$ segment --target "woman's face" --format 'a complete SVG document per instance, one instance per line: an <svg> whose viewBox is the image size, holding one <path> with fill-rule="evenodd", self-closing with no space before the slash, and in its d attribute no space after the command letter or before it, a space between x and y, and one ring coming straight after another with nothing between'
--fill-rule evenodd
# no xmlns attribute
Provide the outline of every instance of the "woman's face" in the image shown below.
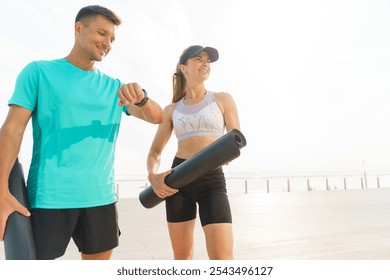
<svg viewBox="0 0 390 280"><path fill-rule="evenodd" d="M198 81L204 81L208 79L210 72L210 59L208 55L205 51L202 51L195 56L188 59L187 62L181 69L185 76L187 80Z"/></svg>

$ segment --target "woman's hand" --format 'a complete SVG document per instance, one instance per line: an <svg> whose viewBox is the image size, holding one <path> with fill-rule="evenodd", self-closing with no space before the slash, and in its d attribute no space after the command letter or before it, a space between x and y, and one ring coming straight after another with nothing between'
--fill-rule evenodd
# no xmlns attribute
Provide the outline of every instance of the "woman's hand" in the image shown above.
<svg viewBox="0 0 390 280"><path fill-rule="evenodd" d="M153 190L157 196L161 198L165 198L173 195L178 192L178 190L172 188L165 184L164 179L165 181L166 176L167 176L172 173L172 169L169 170L165 172L156 174L151 172L148 176L149 182L151 183Z"/></svg>

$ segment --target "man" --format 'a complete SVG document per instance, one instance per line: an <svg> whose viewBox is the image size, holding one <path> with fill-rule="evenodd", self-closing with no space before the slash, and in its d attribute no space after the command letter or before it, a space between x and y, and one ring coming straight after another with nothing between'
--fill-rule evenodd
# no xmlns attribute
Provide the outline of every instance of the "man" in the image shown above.
<svg viewBox="0 0 390 280"><path fill-rule="evenodd" d="M72 237L81 252L82 259L110 259L113 250L118 244L119 229L117 219L116 198L114 179L114 153L121 117L123 112L151 123L160 123L162 119L162 108L147 96L146 92L136 83L125 84L102 73L95 66L95 62L103 59L110 51L115 38L116 27L121 24L121 19L111 11L101 6L88 6L81 9L77 15L75 25L75 43L69 55L64 58L51 61L35 61L27 65L18 76L14 93L10 99L8 115L0 131L0 240L3 239L7 218L14 210L26 216L31 216L38 259L54 259L63 255ZM32 159L27 182L30 211L22 206L9 192L8 183L9 174L18 154L25 129L31 117L32 121L34 143Z"/></svg>

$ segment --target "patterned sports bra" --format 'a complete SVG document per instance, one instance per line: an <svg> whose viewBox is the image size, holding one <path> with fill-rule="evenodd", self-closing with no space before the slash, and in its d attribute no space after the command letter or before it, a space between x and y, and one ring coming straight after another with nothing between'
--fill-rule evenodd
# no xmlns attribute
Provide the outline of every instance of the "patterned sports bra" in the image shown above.
<svg viewBox="0 0 390 280"><path fill-rule="evenodd" d="M223 135L225 126L223 115L218 105L212 92L207 91L203 100L197 104L191 105L184 105L184 98L178 101L174 110L172 120L173 120L174 132L179 141L183 140L189 137L196 136L215 136L219 137Z"/></svg>

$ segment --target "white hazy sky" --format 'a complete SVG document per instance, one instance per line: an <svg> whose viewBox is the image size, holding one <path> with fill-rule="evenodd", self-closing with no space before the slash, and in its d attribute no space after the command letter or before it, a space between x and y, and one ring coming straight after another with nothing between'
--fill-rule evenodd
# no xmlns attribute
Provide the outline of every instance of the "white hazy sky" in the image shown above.
<svg viewBox="0 0 390 280"><path fill-rule="evenodd" d="M2 3L0 14L1 35L0 42L2 57L0 61L0 123L4 121L8 109L7 102L12 94L16 77L21 69L31 60L54 59L67 55L72 47L74 18L81 7L91 4L100 4L117 12L124 21L117 31L117 39L109 56L97 66L105 72L126 82L137 82L147 89L152 97L163 106L168 105L171 94L171 79L178 57L184 48L193 44L213 46L220 51L220 60L212 65L212 73L206 85L209 90L230 92L238 106L243 133L249 142L239 158L226 167L226 172L258 172L262 174L270 172L353 172L363 170L363 160L368 171L390 171L390 134L387 129L390 122L389 98L390 88L390 2L386 0L349 0L298 1L280 0L267 1L253 0L150 0L108 1L60 0L55 1L37 0L13 0ZM145 173L145 158L157 127L126 116L122 123L117 149L117 175ZM28 165L31 154L31 127L26 133L20 157ZM162 170L168 168L175 151L175 140L173 136L163 156Z"/></svg>

